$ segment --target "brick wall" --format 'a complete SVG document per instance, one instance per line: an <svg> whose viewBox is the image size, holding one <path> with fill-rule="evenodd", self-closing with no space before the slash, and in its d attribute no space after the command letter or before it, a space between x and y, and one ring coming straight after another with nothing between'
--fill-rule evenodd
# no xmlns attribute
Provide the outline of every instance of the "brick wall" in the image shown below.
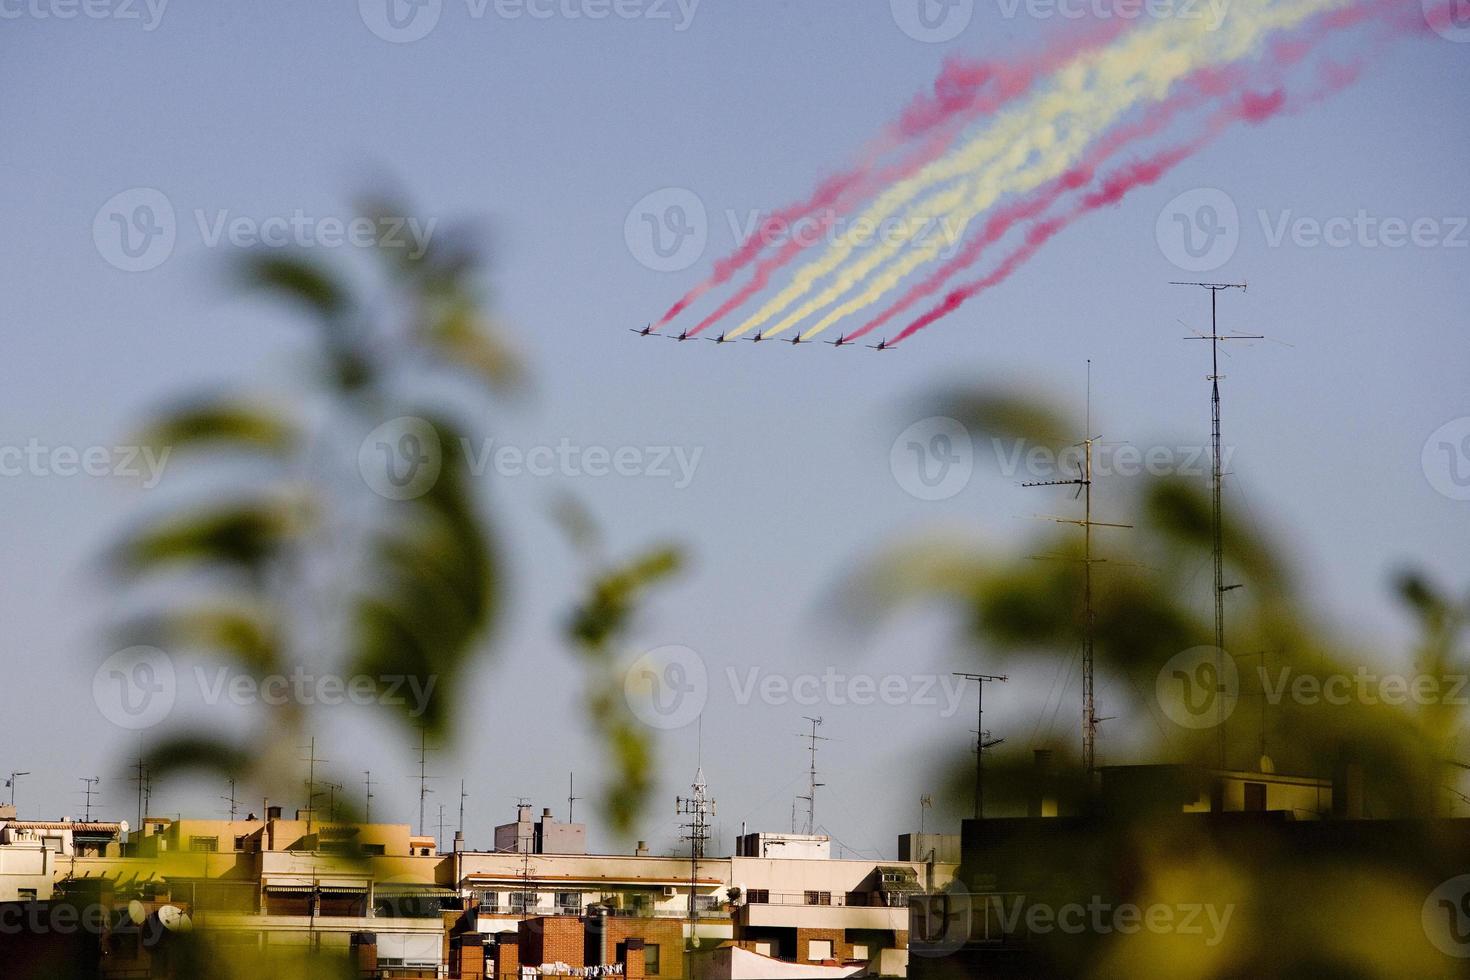
<svg viewBox="0 0 1470 980"><path fill-rule="evenodd" d="M583 966L585 941L582 919L575 916L547 916L530 919L520 922L520 957L522 963L534 966L544 963L559 962L574 966Z"/></svg>
<svg viewBox="0 0 1470 980"><path fill-rule="evenodd" d="M813 962L809 959L809 942L814 941L831 941L832 958L840 961L851 957L851 946L845 940L844 930L830 930L797 928L797 939L796 962L801 963Z"/></svg>

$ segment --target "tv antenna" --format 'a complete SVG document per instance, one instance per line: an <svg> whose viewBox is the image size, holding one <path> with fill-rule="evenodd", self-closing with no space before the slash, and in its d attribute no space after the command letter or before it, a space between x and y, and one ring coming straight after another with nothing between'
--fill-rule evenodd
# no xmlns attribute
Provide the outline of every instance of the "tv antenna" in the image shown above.
<svg viewBox="0 0 1470 980"><path fill-rule="evenodd" d="M308 776L306 781L307 791L307 823L306 834L311 833L315 815L315 807L316 799L320 794L316 791L315 768L317 763L328 761L315 756L315 740L314 735L309 741L308 749L309 753L307 760L300 760L308 762Z"/></svg>
<svg viewBox="0 0 1470 980"><path fill-rule="evenodd" d="M329 782L325 784L328 797L328 818L329 822L335 823L337 819L337 794L344 789L343 784L336 782Z"/></svg>
<svg viewBox="0 0 1470 980"><path fill-rule="evenodd" d="M691 785L691 797L676 797L676 814L690 818L683 826L685 832L680 838L690 843L690 888L688 906L688 914L691 925L691 938L696 946L698 942L694 929L698 913L696 898L699 862L703 859L707 842L709 838L708 818L717 812L717 802L707 794L707 786L701 765L697 770L694 781Z"/></svg>
<svg viewBox="0 0 1470 980"><path fill-rule="evenodd" d="M1225 341L1265 339L1263 335L1219 334L1217 322L1217 302L1220 292L1231 289L1246 290L1247 283L1171 282L1172 285L1192 286L1208 290L1211 298L1211 330L1209 335L1195 335L1184 340L1208 340L1211 344L1211 374L1207 377L1211 384L1212 426L1212 521L1211 526L1214 575L1215 657L1216 677L1224 677L1225 637L1225 593L1240 587L1239 583L1226 586L1224 579L1222 513L1222 458L1220 376L1219 368L1220 344ZM1216 697L1219 764L1223 769L1226 763L1225 699Z"/></svg>
<svg viewBox="0 0 1470 980"><path fill-rule="evenodd" d="M807 801L808 810L804 833L811 836L815 831L815 790L826 785L817 781L816 755L818 742L830 740L817 734L817 729L824 723L821 717L803 716L811 725L811 733L798 733L798 737L808 739L810 757L809 772L809 794L796 798Z"/></svg>
<svg viewBox="0 0 1470 980"><path fill-rule="evenodd" d="M569 772L569 795L567 799L568 803L568 823L570 824L574 822L573 816L574 812L574 803L584 798L575 796L574 791L574 773Z"/></svg>
<svg viewBox="0 0 1470 980"><path fill-rule="evenodd" d="M419 811L418 834L422 837L424 830L426 797L432 792L427 786L428 777L426 766L428 752L426 727L420 726L421 734L419 760Z"/></svg>
<svg viewBox="0 0 1470 980"><path fill-rule="evenodd" d="M1080 496L1084 502L1084 515L1082 519L1048 518L1056 522L1081 526L1084 538L1083 565L1083 682L1082 706L1083 768L1090 777L1095 768L1095 752L1097 728L1100 721L1096 711L1094 637L1095 631L1095 613L1093 607L1092 566L1107 560L1092 558L1092 531L1093 527L1128 528L1132 525L1092 521L1093 447L1100 439L1091 434L1090 413L1091 381L1091 359L1087 363L1086 410L1085 414L1086 436L1079 445L1083 451L1076 479L1024 482L1022 487L1075 486L1074 500Z"/></svg>
<svg viewBox="0 0 1470 980"><path fill-rule="evenodd" d="M926 811L932 809L933 803L931 794L922 794L919 799L920 814L919 819L919 832L921 836L924 832L924 823Z"/></svg>
<svg viewBox="0 0 1470 980"><path fill-rule="evenodd" d="M100 777L79 777L84 783L84 792L85 796L84 809L84 822L89 823L92 803L92 798L94 794L94 788L100 781Z"/></svg>
<svg viewBox="0 0 1470 980"><path fill-rule="evenodd" d="M458 837L463 841L464 827L464 823L465 801L469 795L465 788L465 782L462 778L459 797Z"/></svg>
<svg viewBox="0 0 1470 980"><path fill-rule="evenodd" d="M30 772L11 772L4 785L10 790L10 806L15 807L15 795L16 783L19 777L30 775Z"/></svg>
<svg viewBox="0 0 1470 980"><path fill-rule="evenodd" d="M992 682L1006 682L1009 678L1004 675L996 675L977 673L953 672L953 676L976 681L978 693L977 702L977 731L984 732L983 719L983 698L984 684ZM980 743L982 749L977 752L975 786L975 820L983 819L984 741L983 736Z"/></svg>
<svg viewBox="0 0 1470 980"><path fill-rule="evenodd" d="M370 823L371 809L371 802L374 797L372 790L372 776L370 770L364 770L365 782L365 794L364 823Z"/></svg>
<svg viewBox="0 0 1470 980"><path fill-rule="evenodd" d="M218 799L229 803L229 812L231 823L237 819L238 801L236 795L236 780L232 777L228 782L230 792L227 796L223 796Z"/></svg>

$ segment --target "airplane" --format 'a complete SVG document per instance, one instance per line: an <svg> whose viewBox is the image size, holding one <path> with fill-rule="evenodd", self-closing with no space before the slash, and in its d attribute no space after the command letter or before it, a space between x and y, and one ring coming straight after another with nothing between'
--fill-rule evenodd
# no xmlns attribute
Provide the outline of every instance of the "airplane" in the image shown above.
<svg viewBox="0 0 1470 980"><path fill-rule="evenodd" d="M717 344L722 344L733 341L727 338L725 332L721 332L716 338L706 338Z"/></svg>
<svg viewBox="0 0 1470 980"><path fill-rule="evenodd" d="M836 347L839 347L853 343L843 335L839 335L835 341L828 341L824 342Z"/></svg>
<svg viewBox="0 0 1470 980"><path fill-rule="evenodd" d="M887 343L886 337L876 345L866 345L871 349L879 350L879 351L892 349Z"/></svg>
<svg viewBox="0 0 1470 980"><path fill-rule="evenodd" d="M634 328L629 328L630 331L641 336L648 336L652 334L653 329L650 322L646 327L641 330Z"/></svg>
<svg viewBox="0 0 1470 980"><path fill-rule="evenodd" d="M686 329L677 336L668 338L681 342L694 338L689 335L687 329Z"/></svg>
<svg viewBox="0 0 1470 980"><path fill-rule="evenodd" d="M809 343L811 341L803 340L801 334L798 333L787 342L794 345L805 343Z"/></svg>
<svg viewBox="0 0 1470 980"><path fill-rule="evenodd" d="M763 332L758 332L752 339L753 342L758 343L763 339Z"/></svg>

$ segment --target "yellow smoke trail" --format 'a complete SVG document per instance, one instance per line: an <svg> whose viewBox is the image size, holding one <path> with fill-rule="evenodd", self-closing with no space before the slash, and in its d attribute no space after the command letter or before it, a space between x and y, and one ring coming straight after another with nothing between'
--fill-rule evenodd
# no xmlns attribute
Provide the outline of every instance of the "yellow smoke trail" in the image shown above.
<svg viewBox="0 0 1470 980"><path fill-rule="evenodd" d="M1093 140L1134 107L1147 100L1161 100L1175 83L1197 69L1227 64L1248 55L1270 33L1298 25L1313 15L1347 5L1351 0L1237 0L1214 29L1205 18L1169 19L1135 30L1104 50L1082 54L1057 73L1051 87L998 119L986 132L883 193L820 258L799 270L791 283L729 335L734 337L763 325L811 291L817 281L839 267L886 219L907 206L908 210L899 220L901 235L881 237L859 261L842 270L828 287L762 332L768 336L781 332L836 301L886 261L914 243L912 235L940 220L950 240L1006 193L1026 192L1065 172ZM948 241L931 232L857 297L842 305L804 333L807 337L878 300L910 272L939 255ZM912 207L913 201L955 177L968 178Z"/></svg>

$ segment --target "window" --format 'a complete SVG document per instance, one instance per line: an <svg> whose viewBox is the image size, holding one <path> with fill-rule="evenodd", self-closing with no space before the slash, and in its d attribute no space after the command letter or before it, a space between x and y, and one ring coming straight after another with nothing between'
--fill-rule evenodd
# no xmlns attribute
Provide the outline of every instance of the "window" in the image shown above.
<svg viewBox="0 0 1470 980"><path fill-rule="evenodd" d="M749 889L747 892L747 900L749 904L769 904L770 900L770 894L768 889Z"/></svg>
<svg viewBox="0 0 1470 980"><path fill-rule="evenodd" d="M833 958L833 943L829 940L809 940L807 960L816 961L828 960Z"/></svg>
<svg viewBox="0 0 1470 980"><path fill-rule="evenodd" d="M42 839L43 848L47 851L55 853L64 853L63 840L60 836L43 836Z"/></svg>
<svg viewBox="0 0 1470 980"><path fill-rule="evenodd" d="M813 891L809 890L804 892L804 904L811 906L831 906L831 891Z"/></svg>
<svg viewBox="0 0 1470 980"><path fill-rule="evenodd" d="M773 956L773 944L769 941L757 941L755 944L755 952L759 955L769 957Z"/></svg>
<svg viewBox="0 0 1470 980"><path fill-rule="evenodd" d="M234 837L234 851L242 851L246 850L246 844L248 839L248 835L243 835Z"/></svg>
<svg viewBox="0 0 1470 980"><path fill-rule="evenodd" d="M865 960L869 959L869 946L862 944L854 944L852 947L852 958L858 960Z"/></svg>
<svg viewBox="0 0 1470 980"><path fill-rule="evenodd" d="M530 909L534 909L538 899L537 893L531 892L511 892L509 896L509 905L512 913L518 914Z"/></svg>
<svg viewBox="0 0 1470 980"><path fill-rule="evenodd" d="M695 895L695 908L697 912L708 912L716 910L720 907L720 900L714 896Z"/></svg>
<svg viewBox="0 0 1470 980"><path fill-rule="evenodd" d="M1266 787L1265 783L1247 782L1244 785L1244 810L1248 812L1261 812L1266 810Z"/></svg>
<svg viewBox="0 0 1470 980"><path fill-rule="evenodd" d="M37 889L33 888L18 888L18 900L22 902L36 902L38 893Z"/></svg>
<svg viewBox="0 0 1470 980"><path fill-rule="evenodd" d="M494 891L485 891L477 893L479 909L484 912L493 913L497 912L499 907L499 893Z"/></svg>
<svg viewBox="0 0 1470 980"><path fill-rule="evenodd" d="M580 892L557 892L555 898L556 910L558 914L580 914L582 907L582 896Z"/></svg>
<svg viewBox="0 0 1470 980"><path fill-rule="evenodd" d="M385 844L363 844L361 847L361 854L368 856L381 856L385 854Z"/></svg>
<svg viewBox="0 0 1470 980"><path fill-rule="evenodd" d="M660 973L660 946L657 944L646 944L644 948L644 956L645 974L649 976L658 976Z"/></svg>
<svg viewBox="0 0 1470 980"><path fill-rule="evenodd" d="M218 852L218 836L191 836L189 839L189 850L192 852Z"/></svg>

